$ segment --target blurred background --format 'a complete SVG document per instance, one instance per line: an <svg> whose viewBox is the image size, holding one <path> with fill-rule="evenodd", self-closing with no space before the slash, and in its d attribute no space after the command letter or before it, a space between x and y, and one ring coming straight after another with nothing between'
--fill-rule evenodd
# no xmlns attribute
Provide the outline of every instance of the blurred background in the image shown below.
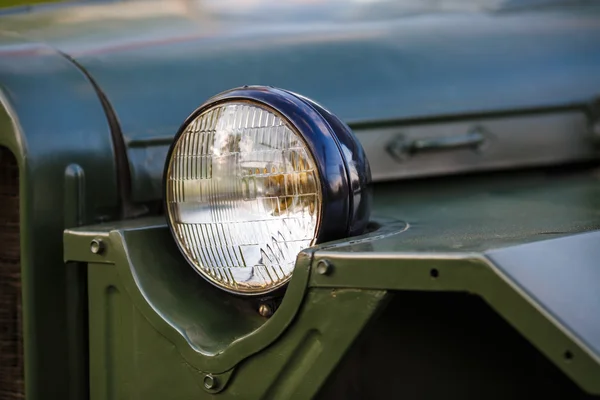
<svg viewBox="0 0 600 400"><path fill-rule="evenodd" d="M24 6L38 4L49 3L65 1L66 0L0 0L0 8L5 8L17 6Z"/></svg>

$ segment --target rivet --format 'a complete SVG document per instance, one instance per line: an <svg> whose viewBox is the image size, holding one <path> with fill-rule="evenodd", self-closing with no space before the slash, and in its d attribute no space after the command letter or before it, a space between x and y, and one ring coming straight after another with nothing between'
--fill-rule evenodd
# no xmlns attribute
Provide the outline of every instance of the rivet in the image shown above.
<svg viewBox="0 0 600 400"><path fill-rule="evenodd" d="M267 304L262 304L259 306L259 310L258 310L260 315L267 318L271 317L273 315L273 311L271 306Z"/></svg>
<svg viewBox="0 0 600 400"><path fill-rule="evenodd" d="M316 269L317 273L321 275L329 275L332 271L333 267L332 265L329 261L325 260L320 260L317 264Z"/></svg>
<svg viewBox="0 0 600 400"><path fill-rule="evenodd" d="M571 351L567 350L563 355L565 360L568 362L572 361L574 357L573 353Z"/></svg>
<svg viewBox="0 0 600 400"><path fill-rule="evenodd" d="M216 389L218 384L218 382L216 378L209 374L204 377L204 387L209 390Z"/></svg>
<svg viewBox="0 0 600 400"><path fill-rule="evenodd" d="M104 242L101 239L97 238L92 240L90 246L90 251L94 254L102 254L105 248Z"/></svg>

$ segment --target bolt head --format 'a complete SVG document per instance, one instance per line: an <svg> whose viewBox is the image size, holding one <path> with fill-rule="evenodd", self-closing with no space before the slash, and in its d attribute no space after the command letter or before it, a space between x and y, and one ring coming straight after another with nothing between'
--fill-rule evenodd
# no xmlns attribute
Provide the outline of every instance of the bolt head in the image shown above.
<svg viewBox="0 0 600 400"><path fill-rule="evenodd" d="M206 375L204 378L204 387L209 390L214 389L217 387L217 379L211 375Z"/></svg>
<svg viewBox="0 0 600 400"><path fill-rule="evenodd" d="M320 260L317 264L316 269L317 273L321 275L328 275L332 272L332 268L333 268L330 262L326 260Z"/></svg>
<svg viewBox="0 0 600 400"><path fill-rule="evenodd" d="M259 306L259 310L258 310L260 315L267 318L271 317L273 315L273 311L271 306L267 304L262 304Z"/></svg>
<svg viewBox="0 0 600 400"><path fill-rule="evenodd" d="M104 243L101 239L97 238L99 239L93 239L90 244L90 251L94 254L100 254L104 251L105 247Z"/></svg>

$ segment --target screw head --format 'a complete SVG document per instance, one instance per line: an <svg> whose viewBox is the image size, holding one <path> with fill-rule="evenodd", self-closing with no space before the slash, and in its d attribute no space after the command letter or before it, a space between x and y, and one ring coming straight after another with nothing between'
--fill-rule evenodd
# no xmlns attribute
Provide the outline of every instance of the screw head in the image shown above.
<svg viewBox="0 0 600 400"><path fill-rule="evenodd" d="M93 239L90 244L90 251L94 254L100 254L104 251L105 247L104 243L101 239L97 238L98 239Z"/></svg>
<svg viewBox="0 0 600 400"><path fill-rule="evenodd" d="M332 265L329 261L325 260L320 260L317 264L316 269L317 273L321 275L329 275L332 271L333 267Z"/></svg>
<svg viewBox="0 0 600 400"><path fill-rule="evenodd" d="M267 304L262 304L259 306L259 310L258 310L260 315L267 318L271 317L273 315L273 311L271 306Z"/></svg>
<svg viewBox="0 0 600 400"><path fill-rule="evenodd" d="M205 388L210 390L212 389L216 389L218 383L216 378L209 374L204 377L204 386Z"/></svg>

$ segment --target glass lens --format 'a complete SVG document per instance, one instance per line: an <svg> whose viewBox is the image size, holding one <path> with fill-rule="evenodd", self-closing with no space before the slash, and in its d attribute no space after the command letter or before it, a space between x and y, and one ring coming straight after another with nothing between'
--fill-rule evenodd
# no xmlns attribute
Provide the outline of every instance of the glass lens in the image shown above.
<svg viewBox="0 0 600 400"><path fill-rule="evenodd" d="M205 276L217 285L230 291L248 293L266 293L286 283L291 276L297 254L314 243L321 207L320 185L316 166L303 141L292 127L272 111L249 102L233 102L215 106L205 111L189 124L174 146L167 172L167 201L169 218L185 257Z"/></svg>

